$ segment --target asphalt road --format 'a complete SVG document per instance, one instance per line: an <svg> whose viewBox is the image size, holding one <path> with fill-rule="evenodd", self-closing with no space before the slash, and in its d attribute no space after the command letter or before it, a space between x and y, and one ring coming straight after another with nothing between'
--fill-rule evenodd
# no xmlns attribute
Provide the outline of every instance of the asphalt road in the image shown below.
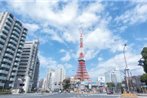
<svg viewBox="0 0 147 98"><path fill-rule="evenodd" d="M91 95L87 94L21 94L17 95L0 95L0 98L120 98L119 95L113 95L99 94L89 94Z"/></svg>

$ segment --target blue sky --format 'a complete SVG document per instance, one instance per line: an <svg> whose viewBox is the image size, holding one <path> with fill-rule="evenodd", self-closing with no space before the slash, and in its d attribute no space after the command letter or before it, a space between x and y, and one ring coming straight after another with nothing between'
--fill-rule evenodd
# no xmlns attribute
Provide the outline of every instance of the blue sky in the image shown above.
<svg viewBox="0 0 147 98"><path fill-rule="evenodd" d="M123 55L123 48L125 43L127 43L126 52L126 56L128 65L133 75L138 75L143 73L142 67L138 66L138 60L141 58L140 53L143 47L147 46L147 2L144 0L140 1L134 0L122 0L118 2L112 0L108 1L98 0L99 1L93 0L46 0L0 0L0 7L1 5L0 11L7 11L11 13L25 25L29 30L27 40L33 40L38 39L40 40L39 53L39 58L41 63L40 68L40 78L42 78L46 75L48 68L64 67L68 76L74 75L76 72L78 64L79 42L79 37L80 33L79 29L82 28L84 36L84 44L85 56L87 68L89 74L92 79L96 79L98 76L102 76L105 72L113 70L116 68L122 70L126 67L125 66Z"/></svg>

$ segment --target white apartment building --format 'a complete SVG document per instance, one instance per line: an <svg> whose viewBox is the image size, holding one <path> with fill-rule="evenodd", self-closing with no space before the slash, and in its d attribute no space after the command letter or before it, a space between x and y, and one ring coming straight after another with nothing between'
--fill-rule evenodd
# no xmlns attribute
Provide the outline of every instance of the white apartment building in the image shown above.
<svg viewBox="0 0 147 98"><path fill-rule="evenodd" d="M33 41L29 41L25 42L23 49L21 58L20 62L20 66L19 66L17 75L17 79L22 79L24 84L23 88L26 93L31 91L32 90L37 89L37 85L39 72L39 65L40 65L38 57L38 51L39 41L35 40Z"/></svg>
<svg viewBox="0 0 147 98"><path fill-rule="evenodd" d="M14 86L15 80L16 82L16 77L20 61L22 49L23 48L27 33L27 30L20 21L19 21L11 14L7 12L1 12L0 15L0 88L13 88Z"/></svg>

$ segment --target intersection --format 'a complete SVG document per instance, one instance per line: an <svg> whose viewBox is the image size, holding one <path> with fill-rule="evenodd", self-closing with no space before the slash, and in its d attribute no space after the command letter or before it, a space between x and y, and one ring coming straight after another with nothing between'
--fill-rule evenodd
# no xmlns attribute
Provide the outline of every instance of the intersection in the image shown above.
<svg viewBox="0 0 147 98"><path fill-rule="evenodd" d="M114 95L100 94L73 94L69 93L57 94L51 94L43 93L45 94L37 93L33 94L35 93L33 93L29 93L31 94L25 94L11 95L4 95L0 96L0 98L120 98L120 95Z"/></svg>

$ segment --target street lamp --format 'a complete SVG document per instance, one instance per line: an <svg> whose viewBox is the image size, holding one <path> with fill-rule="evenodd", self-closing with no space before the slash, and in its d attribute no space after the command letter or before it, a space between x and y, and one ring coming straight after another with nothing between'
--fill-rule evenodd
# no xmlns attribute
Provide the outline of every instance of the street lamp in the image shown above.
<svg viewBox="0 0 147 98"><path fill-rule="evenodd" d="M125 78L126 84L126 88L128 92L130 91L129 84L129 78L128 80L129 76L129 69L127 63L125 52L125 47L126 49L127 44L124 44L123 52L124 56L125 64Z"/></svg>

